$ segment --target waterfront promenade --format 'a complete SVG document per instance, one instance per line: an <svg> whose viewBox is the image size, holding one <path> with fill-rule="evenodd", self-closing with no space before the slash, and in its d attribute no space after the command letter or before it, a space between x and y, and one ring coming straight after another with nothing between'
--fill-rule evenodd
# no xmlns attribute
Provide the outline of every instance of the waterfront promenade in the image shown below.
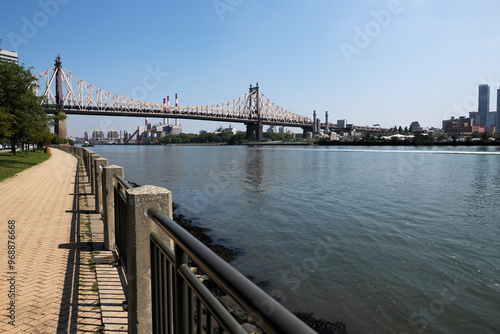
<svg viewBox="0 0 500 334"><path fill-rule="evenodd" d="M103 302L98 299L106 295L106 284L118 297L123 296L122 289L117 273L111 266L112 252L97 251L102 247L102 222L99 215L93 213L93 197L90 193L90 186L84 170L77 171L78 161L73 155L52 148L52 155L49 160L26 170L0 183L0 333L93 333L102 329L104 319L111 322L117 332L126 332L126 313L120 312L121 300ZM96 271L102 273L98 291ZM94 259L98 266L93 266L92 251L96 251ZM103 317L108 307L117 313L109 313ZM9 256L15 256L14 262L9 263ZM15 241L8 250L8 240ZM14 240L8 238L15 234ZM109 326L105 324L107 333ZM89 230L91 225L94 233Z"/></svg>

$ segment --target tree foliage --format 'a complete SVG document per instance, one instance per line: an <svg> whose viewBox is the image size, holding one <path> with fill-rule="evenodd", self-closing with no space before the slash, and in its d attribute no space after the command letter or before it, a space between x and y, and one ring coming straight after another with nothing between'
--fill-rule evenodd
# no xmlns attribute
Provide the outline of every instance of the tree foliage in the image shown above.
<svg viewBox="0 0 500 334"><path fill-rule="evenodd" d="M228 144L232 145L237 144L241 144L247 142L246 136L246 132L238 132L237 134L233 135L229 133L223 133L225 132L216 134L212 133L207 133L199 135L193 134L189 134L171 135L160 138L158 142L166 144L175 143L213 143ZM291 141L292 139L291 134L281 133L273 133L265 132L264 135L265 140L280 141Z"/></svg>
<svg viewBox="0 0 500 334"><path fill-rule="evenodd" d="M239 133L235 135L232 135L228 133L220 133L216 134L212 133L207 133L199 135L193 134L183 134L166 136L159 139L159 142L166 144L175 143L217 143L236 144L240 143L245 137L245 133Z"/></svg>
<svg viewBox="0 0 500 334"><path fill-rule="evenodd" d="M41 98L35 95L32 90L36 84L35 78L31 73L31 68L26 69L22 66L8 62L0 62L0 141L9 141L14 155L16 145L33 144L44 145L50 143L52 136L50 132L49 125L50 118L43 110L41 106Z"/></svg>
<svg viewBox="0 0 500 334"><path fill-rule="evenodd" d="M264 138L267 139L274 141L285 141L283 142L291 141L292 139L291 135L287 133L282 132L274 133L268 132L264 132Z"/></svg>

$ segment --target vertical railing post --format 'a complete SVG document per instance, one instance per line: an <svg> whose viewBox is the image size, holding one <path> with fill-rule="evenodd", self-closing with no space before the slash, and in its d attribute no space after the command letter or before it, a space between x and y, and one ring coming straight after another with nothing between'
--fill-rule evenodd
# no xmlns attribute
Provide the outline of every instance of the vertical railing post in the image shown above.
<svg viewBox="0 0 500 334"><path fill-rule="evenodd" d="M153 231L163 236L164 240L167 244L170 241L166 233L163 233L158 225L147 216L148 208L155 207L171 217L172 215L172 196L170 191L164 188L152 186L144 186L136 188L127 190L127 212L128 220L127 261L126 265L128 286L128 329L129 333L150 333L152 330L152 311L151 278L150 235Z"/></svg>
<svg viewBox="0 0 500 334"><path fill-rule="evenodd" d="M104 245L106 250L113 250L115 243L115 214L114 191L115 183L116 181L115 177L117 176L124 177L124 168L116 165L111 165L103 168L103 211L104 233Z"/></svg>
<svg viewBox="0 0 500 334"><path fill-rule="evenodd" d="M188 256L180 247L176 246L174 247L175 261L174 298L174 307L175 311L174 320L175 318L174 329L175 333L187 333L189 328L188 295L188 289L187 284L183 278L180 273L180 267L184 264L188 264Z"/></svg>
<svg viewBox="0 0 500 334"><path fill-rule="evenodd" d="M103 172L103 168L108 165L108 159L103 158L99 157L99 158L95 159L94 163L95 175L95 205L96 213L102 213L102 207L104 206L103 199L103 193L102 189L103 181L102 176Z"/></svg>

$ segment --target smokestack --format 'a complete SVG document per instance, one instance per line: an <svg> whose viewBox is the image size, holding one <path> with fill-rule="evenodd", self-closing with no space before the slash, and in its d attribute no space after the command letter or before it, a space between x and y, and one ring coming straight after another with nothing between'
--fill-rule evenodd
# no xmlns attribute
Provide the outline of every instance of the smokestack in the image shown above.
<svg viewBox="0 0 500 334"><path fill-rule="evenodd" d="M325 134L329 134L330 130L329 132L328 119L328 111L325 111Z"/></svg>
<svg viewBox="0 0 500 334"><path fill-rule="evenodd" d="M175 95L175 106L178 107L178 97L176 92ZM175 121L175 125L178 126L178 120L176 117Z"/></svg>
<svg viewBox="0 0 500 334"><path fill-rule="evenodd" d="M163 108L165 112L166 110L166 106L165 108L166 104L166 98L163 98ZM163 124L166 124L167 118L163 118Z"/></svg>
<svg viewBox="0 0 500 334"><path fill-rule="evenodd" d="M167 106L171 105L169 103L169 96L167 96ZM167 118L167 124L170 124L170 118Z"/></svg>
<svg viewBox="0 0 500 334"><path fill-rule="evenodd" d="M496 129L497 133L500 133L500 86L497 91L497 103L496 120Z"/></svg>
<svg viewBox="0 0 500 334"><path fill-rule="evenodd" d="M313 139L315 136L317 131L316 126L316 112L317 111L313 110Z"/></svg>
<svg viewBox="0 0 500 334"><path fill-rule="evenodd" d="M147 127L148 123L148 119L146 116L145 120L145 124Z"/></svg>

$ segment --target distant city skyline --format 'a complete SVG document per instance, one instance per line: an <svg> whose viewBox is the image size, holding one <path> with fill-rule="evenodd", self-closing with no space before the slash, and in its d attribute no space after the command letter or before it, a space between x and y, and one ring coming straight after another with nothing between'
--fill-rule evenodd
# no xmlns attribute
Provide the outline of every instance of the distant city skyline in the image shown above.
<svg viewBox="0 0 500 334"><path fill-rule="evenodd" d="M42 0L30 2L8 2L3 5L0 30L1 48L19 53L19 62L34 67L33 72L38 73L53 66L55 57L60 53L64 67L83 79L103 89L117 94L160 103L165 96L179 93L179 105L203 105L227 102L244 94L250 83L258 81L263 92L279 105L297 114L312 117L312 111L316 110L324 122L324 112L328 110L331 123L342 118L355 125L408 126L416 120L424 127L440 126L442 120L467 115L471 111L478 111L478 84L487 84L495 91L500 85L500 69L496 55L500 50L499 21L500 3L486 0L467 2L412 0L362 0L354 2L282 1L272 2L222 1L226 6L216 6L217 2L160 2L148 4L125 1L119 4L93 1ZM117 129L131 131L144 122L136 118L68 116L68 135L82 136L84 131ZM198 133L200 129L209 129L220 124L181 120L184 132ZM498 105L496 93L490 95L490 110ZM232 124L243 132L244 126Z"/></svg>

